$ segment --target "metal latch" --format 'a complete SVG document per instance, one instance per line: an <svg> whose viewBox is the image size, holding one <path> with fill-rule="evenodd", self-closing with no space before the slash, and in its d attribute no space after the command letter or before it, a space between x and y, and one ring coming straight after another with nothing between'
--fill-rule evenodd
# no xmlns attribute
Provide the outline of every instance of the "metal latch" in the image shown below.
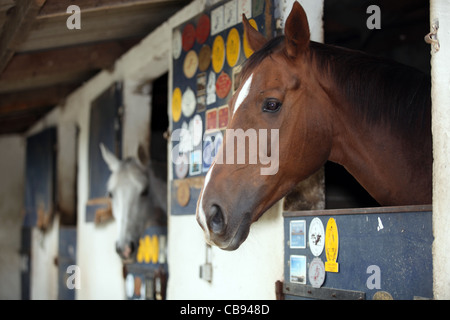
<svg viewBox="0 0 450 320"><path fill-rule="evenodd" d="M435 52L439 51L440 47L439 40L438 42L437 36L437 32L439 28L438 23L436 23L431 26L431 30L424 38L425 42L431 45L434 52Z"/></svg>

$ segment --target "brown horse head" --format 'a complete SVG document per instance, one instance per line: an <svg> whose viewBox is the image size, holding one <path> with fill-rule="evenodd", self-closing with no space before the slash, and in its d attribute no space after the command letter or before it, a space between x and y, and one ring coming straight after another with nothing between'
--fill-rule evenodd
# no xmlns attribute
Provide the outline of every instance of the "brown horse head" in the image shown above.
<svg viewBox="0 0 450 320"><path fill-rule="evenodd" d="M279 41L269 42L247 22L247 18L243 17L245 34L251 47L255 52L245 66L242 73L241 84L229 103L231 119L227 128L221 150L206 176L204 186L198 202L197 219L205 232L206 240L224 249L232 250L238 248L248 235L251 224L301 180L307 177L321 167L327 159L331 146L322 143L329 140L329 130L315 130L328 120L315 110L320 99L314 92L315 85L308 63L310 34L306 14L298 3L293 9L285 25L285 45L280 45ZM309 143L297 143L304 140ZM299 161L304 165L297 165Z"/></svg>
<svg viewBox="0 0 450 320"><path fill-rule="evenodd" d="M400 204L429 203L431 191L431 143L429 125L429 89L423 75L398 65L357 52L311 42L307 18L302 7L295 1L285 25L284 36L267 40L243 18L245 36L254 53L246 62L241 73L241 83L229 103L231 118L220 150L205 178L204 186L198 200L196 217L205 234L206 241L226 250L236 250L247 237L251 226L263 213L284 196L298 183L313 174L328 160L342 164L380 204Z"/></svg>

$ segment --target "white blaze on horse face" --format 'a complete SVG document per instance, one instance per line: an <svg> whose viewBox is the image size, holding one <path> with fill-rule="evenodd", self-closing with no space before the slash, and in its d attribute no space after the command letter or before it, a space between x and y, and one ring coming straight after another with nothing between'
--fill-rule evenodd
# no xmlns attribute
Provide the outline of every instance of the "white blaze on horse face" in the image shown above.
<svg viewBox="0 0 450 320"><path fill-rule="evenodd" d="M252 81L253 73L246 81L240 91L237 98L235 103L235 107L233 113L233 117L234 115L238 109L242 104L245 99L248 95L250 91Z"/></svg>
<svg viewBox="0 0 450 320"><path fill-rule="evenodd" d="M209 231L207 225L206 219L206 215L203 208L203 196L206 190L208 184L210 180L211 174L215 164L215 161L212 165L205 178L204 186L201 194L200 201L198 205L199 206L198 211L198 220L201 225L203 228L207 242L209 242Z"/></svg>

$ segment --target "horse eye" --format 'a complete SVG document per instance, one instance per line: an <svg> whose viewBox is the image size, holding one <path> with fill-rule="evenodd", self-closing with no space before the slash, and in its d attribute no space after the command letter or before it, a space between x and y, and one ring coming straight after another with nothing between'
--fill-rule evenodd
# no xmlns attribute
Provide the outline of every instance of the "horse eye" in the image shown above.
<svg viewBox="0 0 450 320"><path fill-rule="evenodd" d="M268 99L266 99L263 104L263 111L266 112L274 113L280 110L282 104L279 100L272 98Z"/></svg>
<svg viewBox="0 0 450 320"><path fill-rule="evenodd" d="M140 195L144 197L148 196L149 190L148 186L146 186L143 190Z"/></svg>

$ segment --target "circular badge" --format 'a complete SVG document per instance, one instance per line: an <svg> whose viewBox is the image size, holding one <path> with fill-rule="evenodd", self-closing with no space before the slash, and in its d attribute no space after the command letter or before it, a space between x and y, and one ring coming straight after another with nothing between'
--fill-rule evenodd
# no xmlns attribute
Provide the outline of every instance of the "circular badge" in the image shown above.
<svg viewBox="0 0 450 320"><path fill-rule="evenodd" d="M180 88L178 88L178 87L174 89L172 97L172 117L174 122L178 122L181 116L182 102L182 94Z"/></svg>
<svg viewBox="0 0 450 320"><path fill-rule="evenodd" d="M182 38L181 33L177 28L175 31L174 29L172 40L172 51L173 57L175 60L179 58L181 54L182 48Z"/></svg>
<svg viewBox="0 0 450 320"><path fill-rule="evenodd" d="M325 240L325 234L324 227L322 222L319 218L315 217L311 222L310 225L308 235L309 246L311 251L314 256L319 257L322 252L324 248Z"/></svg>
<svg viewBox="0 0 450 320"><path fill-rule="evenodd" d="M224 64L225 58L225 44L222 36L218 35L214 40L212 50L212 62L213 70L217 73L219 73L222 69Z"/></svg>
<svg viewBox="0 0 450 320"><path fill-rule="evenodd" d="M243 45L245 57L248 58L253 54L253 50L250 47L248 43L247 37L244 33L243 41ZM255 20L254 19L250 19L249 21L250 25L254 27L255 30L258 30L257 24Z"/></svg>
<svg viewBox="0 0 450 320"><path fill-rule="evenodd" d="M194 25L190 23L189 23L184 27L182 35L182 47L184 51L189 51L193 46L195 41L196 33Z"/></svg>
<svg viewBox="0 0 450 320"><path fill-rule="evenodd" d="M205 44L205 45L202 46L198 55L199 65L199 70L202 71L202 72L207 70L210 64L211 60L211 50L210 46Z"/></svg>
<svg viewBox="0 0 450 320"><path fill-rule="evenodd" d="M219 98L223 99L227 96L230 91L232 82L230 78L227 73L223 72L222 72L218 78L216 84L216 93Z"/></svg>
<svg viewBox="0 0 450 320"><path fill-rule="evenodd" d="M134 291L134 278L133 274L129 273L130 274L127 274L125 281L125 289L127 298L130 299L133 297Z"/></svg>
<svg viewBox="0 0 450 320"><path fill-rule="evenodd" d="M200 144L202 140L203 130L202 123L202 119L200 115L196 114L190 121L189 125L189 129L191 133L192 141L194 147L199 145Z"/></svg>
<svg viewBox="0 0 450 320"><path fill-rule="evenodd" d="M190 197L190 192L189 183L185 181L182 181L179 185L177 189L177 200L178 204L182 207L184 207L189 203Z"/></svg>
<svg viewBox="0 0 450 320"><path fill-rule="evenodd" d="M187 155L183 153L184 154L178 155L178 156L175 160L174 158L175 168L175 173L178 179L182 179L185 178L188 172L189 167L188 163L188 159Z"/></svg>
<svg viewBox="0 0 450 320"><path fill-rule="evenodd" d="M207 39L209 35L210 31L210 19L208 15L204 14L199 18L197 25L196 32L196 39L199 44L203 44Z"/></svg>
<svg viewBox="0 0 450 320"><path fill-rule="evenodd" d="M196 100L194 91L189 87L188 86L182 96L182 104L181 106L182 112L185 117L189 117L194 113L196 105Z"/></svg>
<svg viewBox="0 0 450 320"><path fill-rule="evenodd" d="M183 67L183 71L185 75L188 79L192 78L195 74L197 70L199 62L196 52L194 50L190 50L187 54L184 60Z"/></svg>
<svg viewBox="0 0 450 320"><path fill-rule="evenodd" d="M324 282L325 278L325 268L324 264L320 258L316 257L311 261L308 272L309 281L310 281L312 287L316 288L320 288Z"/></svg>
<svg viewBox="0 0 450 320"><path fill-rule="evenodd" d="M232 28L229 33L227 38L226 49L226 56L227 62L230 67L234 67L236 64L239 58L240 52L240 40L239 33L236 28Z"/></svg>

